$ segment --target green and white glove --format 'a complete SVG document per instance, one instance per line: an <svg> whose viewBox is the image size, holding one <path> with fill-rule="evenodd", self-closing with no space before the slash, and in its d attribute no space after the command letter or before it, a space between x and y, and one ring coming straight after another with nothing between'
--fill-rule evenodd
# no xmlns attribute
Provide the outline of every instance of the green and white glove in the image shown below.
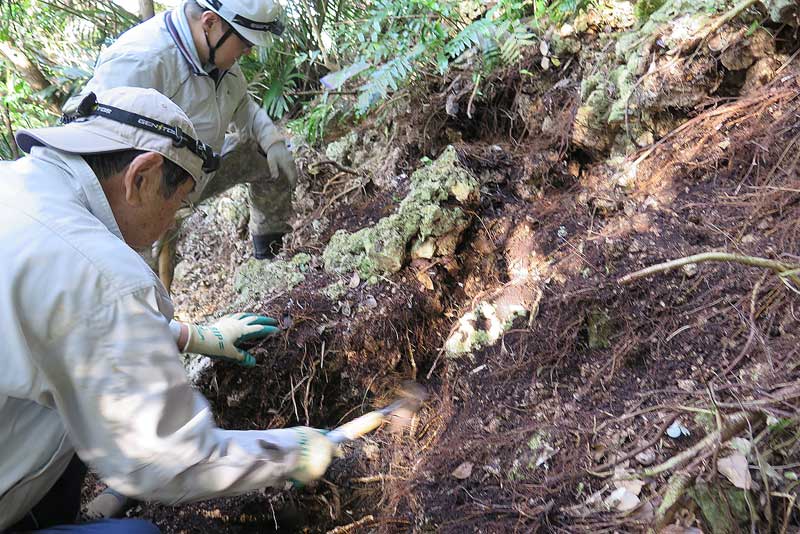
<svg viewBox="0 0 800 534"><path fill-rule="evenodd" d="M267 149L266 154L267 161L270 174L273 179L277 179L283 175L294 189L297 181L297 170L294 159L291 153L284 142L280 141L273 144Z"/></svg>
<svg viewBox="0 0 800 534"><path fill-rule="evenodd" d="M337 449L337 445L327 438L324 431L308 427L294 427L289 429L293 431L296 442L296 447L299 451L297 462L289 475L292 481L297 485L304 485L323 476L327 469Z"/></svg>
<svg viewBox="0 0 800 534"><path fill-rule="evenodd" d="M269 336L279 331L277 320L269 317L246 313L235 313L226 316L209 325L185 324L188 328L188 338L182 351L210 356L235 362L246 367L253 367L256 362L254 355L238 347L239 343Z"/></svg>

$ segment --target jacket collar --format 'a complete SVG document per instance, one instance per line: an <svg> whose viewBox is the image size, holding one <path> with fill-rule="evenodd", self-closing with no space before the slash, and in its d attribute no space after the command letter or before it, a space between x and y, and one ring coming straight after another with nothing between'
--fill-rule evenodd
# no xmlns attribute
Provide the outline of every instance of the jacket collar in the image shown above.
<svg viewBox="0 0 800 534"><path fill-rule="evenodd" d="M188 19L185 12L186 2L182 2L179 6L165 14L165 25L168 32L175 43L178 50L194 74L200 76L209 76L209 72L216 71L216 79L220 79L230 71L219 72L214 65L209 65L204 67L201 63L192 35Z"/></svg>
<svg viewBox="0 0 800 534"><path fill-rule="evenodd" d="M112 233L120 239L124 241L123 237L101 185L97 177L82 157L46 147L41 146L32 148L31 156L56 166L63 170L70 178L71 183L78 194L78 199L88 210L94 216Z"/></svg>
<svg viewBox="0 0 800 534"><path fill-rule="evenodd" d="M208 76L207 72L203 69L192 36L188 20L185 13L186 2L183 2L172 11L165 13L165 24L168 32L175 43L178 50L188 64L195 75L204 76Z"/></svg>

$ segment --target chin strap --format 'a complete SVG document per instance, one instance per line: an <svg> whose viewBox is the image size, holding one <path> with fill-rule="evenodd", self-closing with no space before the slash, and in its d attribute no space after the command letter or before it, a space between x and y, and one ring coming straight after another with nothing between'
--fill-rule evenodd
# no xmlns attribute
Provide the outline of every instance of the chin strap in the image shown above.
<svg viewBox="0 0 800 534"><path fill-rule="evenodd" d="M209 50L209 63L216 68L220 68L216 64L215 60L215 56L216 50L220 48L225 41L233 34L233 29L230 25L226 31L220 38L215 45L212 46L209 40L207 32L204 32L205 39Z"/></svg>

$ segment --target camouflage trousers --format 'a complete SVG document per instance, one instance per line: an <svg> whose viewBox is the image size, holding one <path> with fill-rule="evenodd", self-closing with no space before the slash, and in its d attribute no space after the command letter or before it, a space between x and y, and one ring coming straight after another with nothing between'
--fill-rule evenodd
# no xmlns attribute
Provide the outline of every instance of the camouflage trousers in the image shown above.
<svg viewBox="0 0 800 534"><path fill-rule="evenodd" d="M225 191L238 184L248 184L248 194L250 218L249 227L251 235L281 234L290 232L292 228L289 222L293 215L292 196L295 185L286 176L271 177L268 167L266 157L255 140L241 140L237 134L230 134L226 136L222 152L222 163L219 170L207 181L203 189L190 195L190 201L194 204L198 204ZM180 234L182 223L189 213L185 210L179 210L175 223L154 246L151 251L145 251L140 254L154 270L158 273L158 256L165 243L171 243L171 253L174 254L174 243Z"/></svg>

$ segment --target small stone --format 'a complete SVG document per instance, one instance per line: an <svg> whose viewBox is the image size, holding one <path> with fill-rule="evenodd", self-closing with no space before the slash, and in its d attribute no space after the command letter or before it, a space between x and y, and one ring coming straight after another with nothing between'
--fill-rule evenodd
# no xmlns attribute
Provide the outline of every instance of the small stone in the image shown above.
<svg viewBox="0 0 800 534"><path fill-rule="evenodd" d="M464 462L455 469L451 475L458 479L464 480L470 477L472 473L474 464L470 462Z"/></svg>
<svg viewBox="0 0 800 534"><path fill-rule="evenodd" d="M353 289L357 288L361 281L361 280L358 273L354 272L349 282L349 286L352 290Z"/></svg>
<svg viewBox="0 0 800 534"><path fill-rule="evenodd" d="M681 268L684 274L687 278L691 278L695 276L698 272L698 268L696 264L693 263L682 266L682 268Z"/></svg>
<svg viewBox="0 0 800 534"><path fill-rule="evenodd" d="M643 466L648 466L653 464L656 457L655 453L652 449L648 449L641 452L635 456L636 461Z"/></svg>

